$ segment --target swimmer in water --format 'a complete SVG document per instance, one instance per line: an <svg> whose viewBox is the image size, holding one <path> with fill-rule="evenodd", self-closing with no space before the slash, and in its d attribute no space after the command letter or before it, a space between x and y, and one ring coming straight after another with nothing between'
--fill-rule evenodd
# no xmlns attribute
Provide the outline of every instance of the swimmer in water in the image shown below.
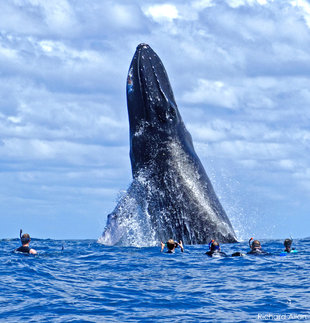
<svg viewBox="0 0 310 323"><path fill-rule="evenodd" d="M253 238L252 237L249 241L249 245L251 249L251 251L247 252L247 254L262 255L266 255L267 253L266 251L262 250L261 244L259 240L253 240ZM253 241L251 244L252 239Z"/></svg>
<svg viewBox="0 0 310 323"><path fill-rule="evenodd" d="M291 251L292 240L290 239L285 239L284 244L285 248L284 252L290 253Z"/></svg>
<svg viewBox="0 0 310 323"><path fill-rule="evenodd" d="M293 239L291 238L292 239L286 238L288 239L285 239L284 243L285 249L283 253L297 253L298 251L294 248L290 247L292 246Z"/></svg>
<svg viewBox="0 0 310 323"><path fill-rule="evenodd" d="M165 245L162 241L161 244L161 251L162 253L166 244L168 250L167 251L166 253L173 253L175 252L175 248L179 246L181 250L181 252L184 252L184 248L181 239L179 243L174 241L173 239L169 239Z"/></svg>
<svg viewBox="0 0 310 323"><path fill-rule="evenodd" d="M209 252L208 250L205 254L209 256L210 257L226 257L227 255L223 252L221 250L220 246L218 242L214 240L211 240L209 244Z"/></svg>
<svg viewBox="0 0 310 323"><path fill-rule="evenodd" d="M30 235L26 233L22 235L22 230L20 230L20 241L21 239L22 246L21 246L14 251L25 253L32 254L37 254L36 250L33 249L29 247L30 242L31 240Z"/></svg>

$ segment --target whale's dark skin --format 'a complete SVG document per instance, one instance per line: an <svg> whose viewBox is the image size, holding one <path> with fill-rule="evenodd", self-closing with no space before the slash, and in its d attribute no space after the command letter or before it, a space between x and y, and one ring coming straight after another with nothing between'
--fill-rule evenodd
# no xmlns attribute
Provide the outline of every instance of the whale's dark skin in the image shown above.
<svg viewBox="0 0 310 323"><path fill-rule="evenodd" d="M181 240L186 244L207 244L212 239L222 242L237 242L236 236L229 220L214 191L211 183L194 149L192 139L181 118L166 71L160 59L154 51L147 44L140 44L137 48L130 66L127 81L127 100L130 129L130 155L133 178L133 182L114 210L108 217L107 225L100 241L106 244L134 244L134 236L130 235L130 231L137 235L137 232L143 232L144 238L153 242L166 241L171 238Z"/></svg>

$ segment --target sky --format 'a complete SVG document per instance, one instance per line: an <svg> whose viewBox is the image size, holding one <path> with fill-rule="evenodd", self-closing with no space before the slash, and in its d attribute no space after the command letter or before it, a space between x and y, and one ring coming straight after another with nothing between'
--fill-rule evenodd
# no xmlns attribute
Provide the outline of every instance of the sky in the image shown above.
<svg viewBox="0 0 310 323"><path fill-rule="evenodd" d="M236 0L226 1L198 0L188 1L52 0L0 0L0 238L18 237L20 228L38 238L67 239L97 239L103 231L107 216L114 208L118 199L130 184L132 176L129 155L129 130L125 90L127 72L136 47L140 43L148 43L160 57L166 67L182 119L193 137L195 148L240 239L252 237L263 239L285 238L291 235L297 239L310 236L310 43L310 2L302 0Z"/></svg>

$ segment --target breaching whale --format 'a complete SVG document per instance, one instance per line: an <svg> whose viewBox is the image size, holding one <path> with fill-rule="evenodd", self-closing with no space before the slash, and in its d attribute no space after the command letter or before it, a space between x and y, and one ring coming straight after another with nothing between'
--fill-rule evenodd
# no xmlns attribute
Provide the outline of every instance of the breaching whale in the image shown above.
<svg viewBox="0 0 310 323"><path fill-rule="evenodd" d="M140 44L137 48L130 66L127 79L127 100L130 130L130 155L133 178L132 184L119 200L113 212L108 215L107 223L102 236L98 241L107 245L120 245L149 246L171 238L182 241L186 244L207 244L212 238L220 242L237 242L236 236L230 222L194 149L192 139L181 118L166 71L160 59L148 44Z"/></svg>

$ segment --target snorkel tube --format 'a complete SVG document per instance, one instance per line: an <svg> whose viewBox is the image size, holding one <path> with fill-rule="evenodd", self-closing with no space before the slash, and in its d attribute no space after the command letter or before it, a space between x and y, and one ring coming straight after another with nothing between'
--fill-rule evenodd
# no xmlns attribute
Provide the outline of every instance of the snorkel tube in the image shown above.
<svg viewBox="0 0 310 323"><path fill-rule="evenodd" d="M211 240L209 243L209 250L211 250L211 247L214 241L215 240Z"/></svg>
<svg viewBox="0 0 310 323"><path fill-rule="evenodd" d="M249 240L249 243L248 241L250 249L252 249L252 245L251 240L252 242L253 238L252 236Z"/></svg>
<svg viewBox="0 0 310 323"><path fill-rule="evenodd" d="M26 244L30 242L30 238L28 234L28 237L24 237L22 234L22 229L20 229L20 238L22 245Z"/></svg>

